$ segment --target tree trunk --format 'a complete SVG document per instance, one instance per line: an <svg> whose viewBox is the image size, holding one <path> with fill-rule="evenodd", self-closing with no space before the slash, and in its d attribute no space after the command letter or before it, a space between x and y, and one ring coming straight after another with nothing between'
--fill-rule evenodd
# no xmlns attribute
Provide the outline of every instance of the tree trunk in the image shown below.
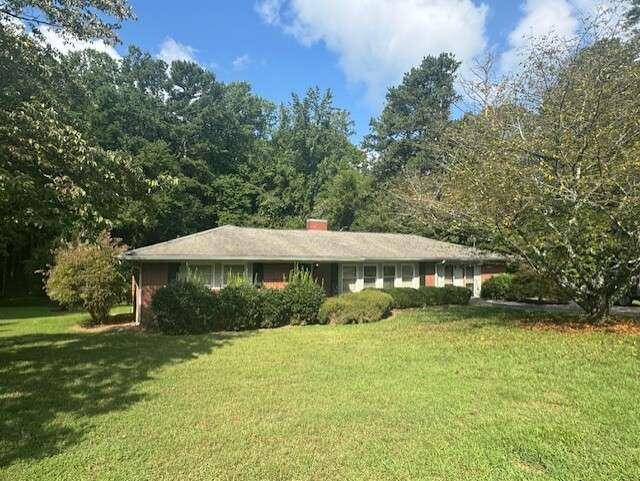
<svg viewBox="0 0 640 481"><path fill-rule="evenodd" d="M612 298L608 294L594 293L595 294L584 296L577 302L586 312L588 322L595 324L603 323L609 316L613 303Z"/></svg>

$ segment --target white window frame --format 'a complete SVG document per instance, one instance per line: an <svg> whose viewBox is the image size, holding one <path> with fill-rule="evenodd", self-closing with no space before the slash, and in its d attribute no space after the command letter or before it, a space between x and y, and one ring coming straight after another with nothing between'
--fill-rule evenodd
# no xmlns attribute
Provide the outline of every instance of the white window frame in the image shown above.
<svg viewBox="0 0 640 481"><path fill-rule="evenodd" d="M208 288L211 289L215 288L216 278L215 271L216 265L212 263L200 262L191 263L187 261L183 266L179 267L179 272L182 267L192 270L196 270L203 267L210 267L210 276L208 282L205 282L203 285Z"/></svg>
<svg viewBox="0 0 640 481"><path fill-rule="evenodd" d="M471 264L464 264L462 267L462 286L467 288L470 280L471 286L471 290L473 294L475 291L475 266ZM471 276L470 278L467 276L469 269L471 272Z"/></svg>
<svg viewBox="0 0 640 481"><path fill-rule="evenodd" d="M399 263L399 269L397 269L396 275L397 280L399 280L399 287L411 287L415 288L416 274L416 267L415 263ZM404 280L403 272L403 268L410 265L411 269L411 280L408 282Z"/></svg>
<svg viewBox="0 0 640 481"><path fill-rule="evenodd" d="M466 287L464 275L464 266L473 266L474 272L474 276L473 297L480 297L482 283L481 270L481 264L463 264L458 266L460 275L456 276L456 264L450 263L443 262L436 264L436 287L445 287L445 266L450 265L454 265L454 286L459 286Z"/></svg>
<svg viewBox="0 0 640 481"><path fill-rule="evenodd" d="M379 268L378 264L365 263L362 268L363 272L363 276L362 283L363 289L368 288L377 288L379 284L378 279L379 281ZM366 286L365 275L365 270L369 267L373 267L375 270L375 274L374 278L373 285L370 286Z"/></svg>
<svg viewBox="0 0 640 481"><path fill-rule="evenodd" d="M249 272L247 263L229 262L224 263L220 264L220 275L219 279L221 288L225 288L227 285L225 277L225 267L234 267L241 266L243 269L242 275L247 279L251 279L249 275Z"/></svg>
<svg viewBox="0 0 640 481"><path fill-rule="evenodd" d="M360 270L357 263L346 263L340 265L340 293L354 292L358 292L362 288L359 288L360 280L359 272ZM355 272L355 277L350 277L347 279L354 279L355 289L352 291L347 288L349 283L345 283L345 277L344 272L346 267L353 267Z"/></svg>
<svg viewBox="0 0 640 481"><path fill-rule="evenodd" d="M384 263L386 264L382 264L381 268L380 277L380 288L384 288L384 278L385 280L384 269L386 267L392 267L393 269L393 280L392 287L396 287L397 268L397 264L388 263Z"/></svg>

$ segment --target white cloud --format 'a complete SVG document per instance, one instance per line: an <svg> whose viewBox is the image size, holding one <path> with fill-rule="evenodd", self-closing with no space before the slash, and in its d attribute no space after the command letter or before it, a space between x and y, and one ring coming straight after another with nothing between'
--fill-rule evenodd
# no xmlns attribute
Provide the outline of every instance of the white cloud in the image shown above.
<svg viewBox="0 0 640 481"><path fill-rule="evenodd" d="M248 67L252 62L252 61L251 57L247 54L243 54L232 61L232 67L236 70L242 70Z"/></svg>
<svg viewBox="0 0 640 481"><path fill-rule="evenodd" d="M91 49L104 53L117 60L121 59L120 55L113 46L107 44L101 40L95 40L87 41L78 39L68 35L63 35L56 30L46 26L38 28L45 43L61 53L66 54L70 52Z"/></svg>
<svg viewBox="0 0 640 481"><path fill-rule="evenodd" d="M577 34L581 21L613 7L616 0L526 0L522 6L522 16L515 28L508 36L508 46L501 59L501 67L504 72L511 71L517 68L523 49L530 45L531 39L547 36L553 36L559 39L570 39Z"/></svg>
<svg viewBox="0 0 640 481"><path fill-rule="evenodd" d="M321 42L338 55L340 65L350 81L365 84L369 99L379 106L389 85L398 83L404 73L417 64L428 54L437 55L442 52L452 52L464 63L483 51L486 45L485 28L488 6L468 0L367 0L260 0L255 9L267 23L277 26L306 46Z"/></svg>
<svg viewBox="0 0 640 481"><path fill-rule="evenodd" d="M182 60L186 61L197 62L195 55L197 50L188 45L180 43L170 37L167 37L160 46L160 50L158 57L165 61L169 65L174 61Z"/></svg>

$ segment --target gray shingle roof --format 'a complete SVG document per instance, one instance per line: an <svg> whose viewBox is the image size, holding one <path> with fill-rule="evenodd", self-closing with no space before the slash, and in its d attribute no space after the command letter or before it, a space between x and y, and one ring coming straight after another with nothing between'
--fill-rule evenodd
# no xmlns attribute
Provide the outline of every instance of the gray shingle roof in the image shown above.
<svg viewBox="0 0 640 481"><path fill-rule="evenodd" d="M503 260L502 256L477 249L418 236L405 234L323 231L301 230L280 230L257 228L249 228L228 225L125 252L123 258L133 260L252 260L275 261L314 261L355 262L392 260L403 261L456 260L465 261L480 261Z"/></svg>

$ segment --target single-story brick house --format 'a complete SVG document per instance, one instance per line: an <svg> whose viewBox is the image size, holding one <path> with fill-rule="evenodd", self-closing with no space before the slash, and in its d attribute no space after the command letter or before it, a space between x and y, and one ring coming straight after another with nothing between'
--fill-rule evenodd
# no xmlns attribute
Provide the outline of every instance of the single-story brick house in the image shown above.
<svg viewBox="0 0 640 481"><path fill-rule="evenodd" d="M284 288L286 276L295 264L308 266L330 295L372 287L379 288L457 285L469 287L475 297L479 296L483 280L504 271L505 262L503 256L469 247L406 234L329 231L326 220L309 219L306 230L283 230L239 227L227 225L126 252L123 257L135 265L132 287L134 292L136 319L139 323L148 315L151 299L155 291L175 278L179 270L184 266L197 270L211 289L223 288L229 275L242 274L257 285L267 288Z"/></svg>

